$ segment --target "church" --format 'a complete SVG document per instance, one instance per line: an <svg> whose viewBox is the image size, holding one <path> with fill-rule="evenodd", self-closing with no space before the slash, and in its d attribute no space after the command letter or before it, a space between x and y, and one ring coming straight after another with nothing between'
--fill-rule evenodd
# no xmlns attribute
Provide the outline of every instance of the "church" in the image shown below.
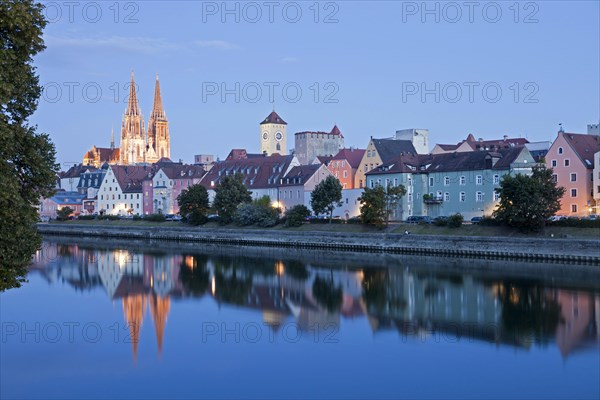
<svg viewBox="0 0 600 400"><path fill-rule="evenodd" d="M148 123L148 130L145 129L143 117L139 106L134 76L132 71L128 103L122 121L120 143L120 147L115 149L113 137L110 148L99 148L95 146L83 156L83 165L93 165L98 167L105 163L125 165L146 164L156 163L162 158L170 158L170 137L167 117L163 108L159 80L157 74L155 85L153 108Z"/></svg>

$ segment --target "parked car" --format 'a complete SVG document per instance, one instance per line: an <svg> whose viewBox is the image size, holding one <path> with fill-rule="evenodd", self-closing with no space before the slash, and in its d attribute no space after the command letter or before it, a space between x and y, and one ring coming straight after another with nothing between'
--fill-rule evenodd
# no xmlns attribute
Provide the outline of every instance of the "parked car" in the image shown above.
<svg viewBox="0 0 600 400"><path fill-rule="evenodd" d="M433 222L432 221L431 217L427 216L411 216L407 218L406 222L414 224L423 223L431 224Z"/></svg>
<svg viewBox="0 0 600 400"><path fill-rule="evenodd" d="M563 215L555 215L553 216L552 216L547 220L552 221L559 221L563 219L566 219L567 217Z"/></svg>
<svg viewBox="0 0 600 400"><path fill-rule="evenodd" d="M218 214L211 214L207 216L207 220L210 222L215 222L219 221L219 217Z"/></svg>
<svg viewBox="0 0 600 400"><path fill-rule="evenodd" d="M581 219L592 220L592 221L595 220L600 219L600 216L596 214L591 214Z"/></svg>
<svg viewBox="0 0 600 400"><path fill-rule="evenodd" d="M448 222L448 217L446 216L438 216L433 219L433 223L442 225Z"/></svg>
<svg viewBox="0 0 600 400"><path fill-rule="evenodd" d="M48 215L42 215L39 217L39 221L42 222L49 222L50 218Z"/></svg>
<svg viewBox="0 0 600 400"><path fill-rule="evenodd" d="M180 215L176 214L169 214L165 215L165 221L181 221L182 219L182 217Z"/></svg>
<svg viewBox="0 0 600 400"><path fill-rule="evenodd" d="M471 223L474 224L478 224L482 221L483 217L474 217L472 218L471 219Z"/></svg>

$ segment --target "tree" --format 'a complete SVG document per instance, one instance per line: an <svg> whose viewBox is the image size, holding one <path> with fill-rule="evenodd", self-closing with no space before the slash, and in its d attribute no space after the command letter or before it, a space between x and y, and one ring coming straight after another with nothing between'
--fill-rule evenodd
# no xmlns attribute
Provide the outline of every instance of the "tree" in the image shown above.
<svg viewBox="0 0 600 400"><path fill-rule="evenodd" d="M286 215L286 226L291 227L298 227L303 225L305 219L311 215L310 211L305 205L299 204L301 205L296 205L287 210Z"/></svg>
<svg viewBox="0 0 600 400"><path fill-rule="evenodd" d="M398 206L402 198L406 193L406 189L403 185L393 186L388 186L387 189L380 185L378 185L373 188L365 188L363 193L359 199L361 205L360 209L362 222L366 224L373 224L379 227L389 224L389 217Z"/></svg>
<svg viewBox="0 0 600 400"><path fill-rule="evenodd" d="M199 184L190 186L189 188L183 190L177 198L177 201L179 205L179 215L191 224L194 225L198 225L206 223L207 219L207 215L209 208L209 197L208 192L205 187Z"/></svg>
<svg viewBox="0 0 600 400"><path fill-rule="evenodd" d="M515 176L505 175L496 191L500 196L500 201L492 216L503 224L518 228L523 231L540 231L545 225L546 221L560 209L560 198L564 195L565 189L556 185L552 178L552 171L544 167L535 167L531 176L519 174Z"/></svg>
<svg viewBox="0 0 600 400"><path fill-rule="evenodd" d="M233 220L237 225L242 226L257 225L263 227L271 227L276 225L279 217L279 209L272 207L270 197L266 195L258 199L253 200L252 202L239 205L233 217Z"/></svg>
<svg viewBox="0 0 600 400"><path fill-rule="evenodd" d="M324 307L329 313L333 313L339 311L341 307L343 299L343 290L341 285L336 286L333 277L333 273L332 270L329 278L324 278L316 276L313 283L312 290L313 295L318 304Z"/></svg>
<svg viewBox="0 0 600 400"><path fill-rule="evenodd" d="M64 207L57 211L57 220L62 221L68 220L71 215L73 214L74 210L69 207Z"/></svg>
<svg viewBox="0 0 600 400"><path fill-rule="evenodd" d="M323 214L328 214L330 222L331 224L332 215L335 208L342 205L342 186L338 179L331 175L317 185L311 194L311 206L316 215Z"/></svg>
<svg viewBox="0 0 600 400"><path fill-rule="evenodd" d="M212 206L217 210L221 224L226 224L231 223L234 215L239 205L243 203L248 203L252 200L250 191L244 186L243 181L244 177L241 173L237 173L234 175L225 176L215 188L215 198Z"/></svg>
<svg viewBox="0 0 600 400"><path fill-rule="evenodd" d="M34 113L42 89L32 63L33 57L45 48L42 36L42 31L46 24L43 14L43 5L29 0L2 0L0 4L0 181L0 263L0 291L19 286L25 281L26 267L29 263L32 255L40 247L41 239L35 227L37 216L36 206L42 197L50 197L53 193L58 167L55 161L55 148L47 134L36 133L36 127L28 125L28 118Z"/></svg>

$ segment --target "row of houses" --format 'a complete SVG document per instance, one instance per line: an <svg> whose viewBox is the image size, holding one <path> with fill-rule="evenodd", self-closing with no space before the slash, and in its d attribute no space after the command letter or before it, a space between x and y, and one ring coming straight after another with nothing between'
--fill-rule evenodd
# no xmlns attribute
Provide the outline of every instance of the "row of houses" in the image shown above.
<svg viewBox="0 0 600 400"><path fill-rule="evenodd" d="M496 190L504 175L529 174L534 166L544 163L553 170L555 181L566 189L560 214L571 216L581 216L598 213L600 201L600 135L566 133L561 130L553 144L530 143L525 139L519 139L477 140L471 135L455 145L437 144L429 154L423 150L428 138L419 130L398 131L395 137L383 139L371 138L365 149L343 148L334 155L318 155L309 164L301 163L295 154L252 154L243 149L233 149L225 160L194 165L173 162L164 158L151 165L104 165L98 169L91 166L76 165L60 177L61 191L51 198L42 200L39 213L52 218L61 207L69 206L78 214L145 215L156 213L178 213L177 198L181 191L196 183L205 186L212 201L217 186L224 177L240 173L253 198L268 196L274 205L285 209L302 203L310 208L310 196L315 187L328 176L335 176L343 186L342 204L333 214L343 218L359 216L360 207L359 198L365 187L405 185L408 193L390 218L401 221L413 215L439 216L460 213L467 219L491 214L499 200Z"/></svg>

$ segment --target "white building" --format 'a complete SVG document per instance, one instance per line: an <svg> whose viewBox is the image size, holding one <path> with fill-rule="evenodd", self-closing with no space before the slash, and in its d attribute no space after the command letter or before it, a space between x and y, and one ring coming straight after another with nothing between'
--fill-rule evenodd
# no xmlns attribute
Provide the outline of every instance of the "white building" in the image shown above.
<svg viewBox="0 0 600 400"><path fill-rule="evenodd" d="M119 215L134 215L143 213L143 204L142 181L150 171L149 167L143 166L120 166L114 165L110 166L98 191L98 211L100 214Z"/></svg>

